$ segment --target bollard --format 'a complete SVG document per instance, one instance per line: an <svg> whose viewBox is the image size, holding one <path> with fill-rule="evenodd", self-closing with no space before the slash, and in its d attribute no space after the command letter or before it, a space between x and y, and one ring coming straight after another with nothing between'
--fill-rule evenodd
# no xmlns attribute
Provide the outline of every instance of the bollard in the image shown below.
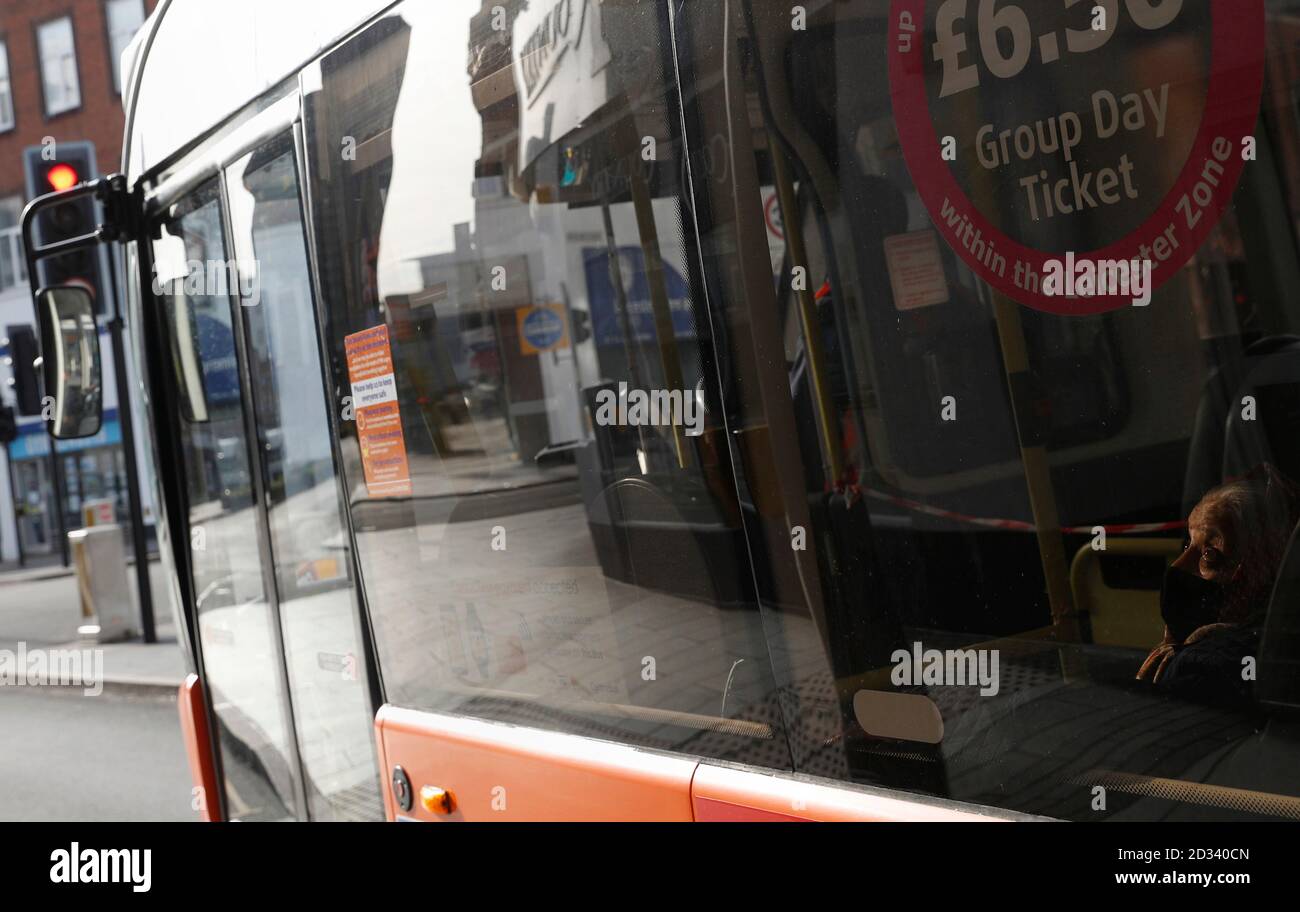
<svg viewBox="0 0 1300 912"><path fill-rule="evenodd" d="M80 638L97 642L109 642L126 638L131 635L132 604L127 581L125 556L121 529L116 523L67 532L67 537L76 570L83 624L77 629Z"/></svg>

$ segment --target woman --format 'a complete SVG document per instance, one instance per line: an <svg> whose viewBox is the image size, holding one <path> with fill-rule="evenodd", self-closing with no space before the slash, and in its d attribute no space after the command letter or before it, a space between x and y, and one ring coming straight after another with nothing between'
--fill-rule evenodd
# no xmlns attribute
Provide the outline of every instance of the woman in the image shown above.
<svg viewBox="0 0 1300 912"><path fill-rule="evenodd" d="M1166 625L1164 637L1143 663L1136 676L1180 696L1215 702L1248 700L1250 695L1246 658L1256 656L1259 635L1278 570L1300 511L1300 498L1294 485L1267 464L1245 477L1209 491L1188 516L1189 537L1182 554L1167 570L1161 597L1161 612Z"/></svg>

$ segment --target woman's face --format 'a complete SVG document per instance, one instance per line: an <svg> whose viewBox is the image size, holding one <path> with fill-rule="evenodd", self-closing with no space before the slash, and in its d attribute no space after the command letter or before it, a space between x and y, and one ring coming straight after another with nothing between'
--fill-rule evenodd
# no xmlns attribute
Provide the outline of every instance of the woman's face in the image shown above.
<svg viewBox="0 0 1300 912"><path fill-rule="evenodd" d="M1239 568L1239 559L1235 552L1231 527L1223 510L1217 508L1214 502L1203 499L1192 512L1188 521L1189 539L1183 553L1172 565L1186 572L1196 574L1204 579L1226 584L1234 578Z"/></svg>

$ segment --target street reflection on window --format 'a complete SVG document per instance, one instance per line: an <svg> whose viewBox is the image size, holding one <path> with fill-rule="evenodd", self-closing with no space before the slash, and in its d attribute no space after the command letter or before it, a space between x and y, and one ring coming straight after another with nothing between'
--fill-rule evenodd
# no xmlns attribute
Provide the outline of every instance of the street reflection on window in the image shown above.
<svg viewBox="0 0 1300 912"><path fill-rule="evenodd" d="M790 764L754 598L738 500L706 355L710 333L691 259L676 117L664 64L666 26L659 3L573 4L566 33L523 65L511 52L547 32L552 4L506 3L507 28L493 29L491 6L463 3L402 7L321 61L321 88L305 100L334 391L355 410L342 432L348 497L389 702L459 712L778 766Z"/></svg>

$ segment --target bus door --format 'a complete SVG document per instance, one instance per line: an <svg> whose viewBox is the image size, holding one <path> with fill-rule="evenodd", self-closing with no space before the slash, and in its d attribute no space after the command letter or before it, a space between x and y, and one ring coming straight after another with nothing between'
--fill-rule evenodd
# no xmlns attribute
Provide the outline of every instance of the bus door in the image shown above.
<svg viewBox="0 0 1300 912"><path fill-rule="evenodd" d="M221 172L171 207L154 244L155 265L169 332L179 400L198 638L206 687L216 725L227 819L369 819L382 814L370 727L370 681L357 608L357 587L331 438L337 415L324 390L292 126L275 136L266 121L297 112L296 97L274 107L241 130ZM245 151L236 141L251 132L258 141Z"/></svg>

